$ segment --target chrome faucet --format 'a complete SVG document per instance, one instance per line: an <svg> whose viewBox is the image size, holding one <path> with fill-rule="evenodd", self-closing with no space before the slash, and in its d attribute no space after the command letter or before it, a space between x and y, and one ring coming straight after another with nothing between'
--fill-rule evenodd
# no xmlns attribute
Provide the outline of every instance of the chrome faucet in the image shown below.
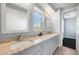
<svg viewBox="0 0 79 59"><path fill-rule="evenodd" d="M23 39L23 38L20 34L17 39L17 41L22 41Z"/></svg>

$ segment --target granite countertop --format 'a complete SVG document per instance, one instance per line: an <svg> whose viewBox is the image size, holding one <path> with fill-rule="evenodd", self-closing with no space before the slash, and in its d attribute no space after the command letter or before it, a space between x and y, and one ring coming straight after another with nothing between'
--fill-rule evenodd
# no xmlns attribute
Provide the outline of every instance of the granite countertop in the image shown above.
<svg viewBox="0 0 79 59"><path fill-rule="evenodd" d="M13 42L13 40L8 42L2 43L0 45L0 55L5 55L12 54L25 49L30 47L33 46L33 45L48 39L52 37L54 37L58 35L58 33L50 33L52 34L47 33L47 34L42 35L44 36L31 36L27 37L27 36L22 39L24 40L17 42L19 41L14 40Z"/></svg>

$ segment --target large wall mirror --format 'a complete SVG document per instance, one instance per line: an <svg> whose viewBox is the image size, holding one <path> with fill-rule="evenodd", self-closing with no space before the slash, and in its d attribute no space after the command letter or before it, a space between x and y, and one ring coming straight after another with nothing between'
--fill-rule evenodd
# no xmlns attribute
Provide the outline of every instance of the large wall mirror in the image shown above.
<svg viewBox="0 0 79 59"><path fill-rule="evenodd" d="M32 13L33 16L32 16L34 27L34 31L37 32L41 32L42 30L42 25L44 18L43 12L39 10L39 9L35 7L33 11L33 15Z"/></svg>
<svg viewBox="0 0 79 59"><path fill-rule="evenodd" d="M44 17L46 18L46 32L51 32L52 30L52 24L51 17L49 16Z"/></svg>
<svg viewBox="0 0 79 59"><path fill-rule="evenodd" d="M2 22L6 25L5 26L3 29L4 29L3 33L15 33L24 32L28 32L28 21L27 10L26 10L22 8L11 4L6 4L5 8L6 6L6 11L5 16L6 14L6 19L3 20L6 22Z"/></svg>

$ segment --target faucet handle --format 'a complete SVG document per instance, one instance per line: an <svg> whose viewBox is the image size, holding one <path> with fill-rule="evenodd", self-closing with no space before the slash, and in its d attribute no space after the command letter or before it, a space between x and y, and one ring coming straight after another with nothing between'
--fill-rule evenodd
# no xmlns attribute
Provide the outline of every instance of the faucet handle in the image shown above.
<svg viewBox="0 0 79 59"><path fill-rule="evenodd" d="M21 35L19 35L20 42L21 41L22 41L24 37Z"/></svg>
<svg viewBox="0 0 79 59"><path fill-rule="evenodd" d="M21 35L18 35L17 41L18 41L22 40L20 39Z"/></svg>

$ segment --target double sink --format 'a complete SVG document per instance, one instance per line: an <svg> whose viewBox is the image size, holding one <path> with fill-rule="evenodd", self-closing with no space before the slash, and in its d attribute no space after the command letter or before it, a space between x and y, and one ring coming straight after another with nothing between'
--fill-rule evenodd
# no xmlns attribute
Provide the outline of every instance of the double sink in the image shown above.
<svg viewBox="0 0 79 59"><path fill-rule="evenodd" d="M17 48L21 48L26 47L27 49L27 46L31 45L31 46L38 43L43 41L51 37L53 37L49 34L45 34L47 35L39 36L34 36L30 37L32 36L28 37L24 37L26 38L19 37L20 40L10 46L11 51L12 50L16 50Z"/></svg>

